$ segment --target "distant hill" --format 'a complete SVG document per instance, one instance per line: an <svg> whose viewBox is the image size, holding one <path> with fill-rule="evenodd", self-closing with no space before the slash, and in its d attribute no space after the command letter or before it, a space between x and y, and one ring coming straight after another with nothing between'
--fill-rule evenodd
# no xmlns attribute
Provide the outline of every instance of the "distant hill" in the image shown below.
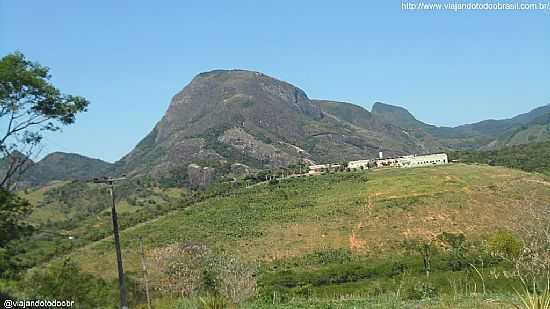
<svg viewBox="0 0 550 309"><path fill-rule="evenodd" d="M374 128L379 122L369 111L362 107L351 103L334 101L324 100L312 100L313 103L319 105L323 112L331 114L339 119L353 124L365 128Z"/></svg>
<svg viewBox="0 0 550 309"><path fill-rule="evenodd" d="M40 186L52 181L77 180L86 180L101 176L108 172L113 164L97 159L89 158L81 155L72 153L55 152L49 154L41 160L37 162L33 162L29 160L30 167L26 170L24 174L17 179L17 187L20 188L31 186Z"/></svg>
<svg viewBox="0 0 550 309"><path fill-rule="evenodd" d="M462 149L481 150L495 149L504 146L524 144L535 142L540 142L550 140L550 104L534 109L527 113L521 114L510 119L496 120L485 120L480 122L453 127L440 127L424 123L416 119L409 111L402 107L377 102L373 106L372 111L372 115L384 121L408 130L412 130L424 132L428 136L444 148L454 150Z"/></svg>
<svg viewBox="0 0 550 309"><path fill-rule="evenodd" d="M520 115L511 119L512 123L509 123L504 132L498 135L497 139L482 148L482 150L497 149L506 146L520 145L524 144L550 141L550 105L533 110L533 111L529 113Z"/></svg>
<svg viewBox="0 0 550 309"><path fill-rule="evenodd" d="M495 148L508 145L511 140L516 137L514 144L524 144L530 142L543 141L547 138L550 138L550 131L538 135L534 138L529 139L527 138L520 140L519 137L521 134L530 135L524 130L532 130L534 126L546 126L550 125L550 104L532 110L532 111L508 119L498 120L485 120L477 123L464 125L453 128L455 131L464 136L469 135L478 135L490 140L490 141L480 146L482 149Z"/></svg>
<svg viewBox="0 0 550 309"><path fill-rule="evenodd" d="M384 140L391 135L396 142L410 143L414 143L418 149L416 153L425 153L448 149L442 144L430 135L424 128L429 128L434 126L425 124L417 120L404 108L382 103L375 103L371 113L362 107L350 103L324 100L313 100L314 103L319 105L324 112L368 131L377 133L380 139Z"/></svg>
<svg viewBox="0 0 550 309"><path fill-rule="evenodd" d="M424 123L418 120L406 109L402 107L383 103L379 102L373 103L372 113L380 119L388 123L390 123L406 129L431 129L435 127L435 126Z"/></svg>
<svg viewBox="0 0 550 309"><path fill-rule="evenodd" d="M535 123L543 121L547 124L549 119L543 117L550 115L550 104L533 109L531 112L518 115L512 118L500 120L487 120L472 124L469 124L457 127L457 129L466 131L470 130L479 134L496 137L500 135L505 131L508 131L519 128L522 126L528 126Z"/></svg>

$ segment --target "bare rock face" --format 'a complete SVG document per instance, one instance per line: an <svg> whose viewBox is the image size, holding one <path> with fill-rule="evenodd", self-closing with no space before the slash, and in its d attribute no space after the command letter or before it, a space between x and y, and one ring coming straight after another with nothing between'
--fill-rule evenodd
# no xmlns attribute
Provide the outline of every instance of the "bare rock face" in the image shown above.
<svg viewBox="0 0 550 309"><path fill-rule="evenodd" d="M297 155L278 148L279 142L303 145L304 137L309 136L307 122L320 120L324 117L319 106L312 103L302 90L287 83L257 72L241 70L217 70L199 74L180 92L174 96L165 115L157 124L150 134L139 143L136 148L116 164L119 173L159 175L192 163L211 166L219 166L219 162L253 164L255 168L287 165L297 161Z"/></svg>
<svg viewBox="0 0 550 309"><path fill-rule="evenodd" d="M158 124L159 132L157 137L158 141L168 138L176 131L188 135L201 134L209 129L223 126L227 128L234 127L245 127L252 130L269 131L273 134L296 139L301 137L304 131L300 125L302 117L310 117L318 120L322 117L321 108L313 104L302 90L287 83L270 77L261 73L242 70L216 70L210 72L202 73L197 76L179 93L174 97L163 120Z"/></svg>
<svg viewBox="0 0 550 309"><path fill-rule="evenodd" d="M189 182L192 187L205 187L211 183L215 178L216 174L216 170L214 168L206 167L202 167L196 164L190 164L187 168Z"/></svg>
<svg viewBox="0 0 550 309"><path fill-rule="evenodd" d="M354 111L337 107L330 109L331 103L319 104L309 99L304 91L290 84L257 72L241 70L217 70L199 74L173 98L166 113L149 135L142 140L133 151L116 163L117 172L130 175L145 174L156 176L187 168L191 164L215 168L228 173L234 163L244 164L253 169L274 168L283 167L300 162L330 162L368 158L374 156L380 151L390 154L404 154L424 151L423 147L401 129L380 121L373 121L368 111L356 106ZM198 172L197 167L190 167L190 174L193 185L207 183L213 172ZM347 113L358 117L346 118Z"/></svg>

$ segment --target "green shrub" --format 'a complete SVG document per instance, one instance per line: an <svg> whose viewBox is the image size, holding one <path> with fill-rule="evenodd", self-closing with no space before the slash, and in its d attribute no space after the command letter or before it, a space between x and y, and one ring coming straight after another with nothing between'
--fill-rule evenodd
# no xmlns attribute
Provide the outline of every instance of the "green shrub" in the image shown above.
<svg viewBox="0 0 550 309"><path fill-rule="evenodd" d="M199 308L202 309L223 309L228 308L229 304L228 303L223 297L217 296L206 296L202 297L199 297Z"/></svg>
<svg viewBox="0 0 550 309"><path fill-rule="evenodd" d="M411 300L418 300L436 297L438 295L438 291L436 287L429 283L417 283L417 284L410 286L405 292L405 298Z"/></svg>
<svg viewBox="0 0 550 309"><path fill-rule="evenodd" d="M490 249L493 254L507 258L516 258L520 255L523 245L521 239L515 235L511 232L506 230L500 230L495 233L489 237L488 244Z"/></svg>
<svg viewBox="0 0 550 309"><path fill-rule="evenodd" d="M352 252L348 249L341 248L339 249L334 249L322 251L317 251L311 254L306 255L304 258L307 262L307 264L311 265L320 264L330 264L332 263L337 264L341 264L348 263L352 261Z"/></svg>
<svg viewBox="0 0 550 309"><path fill-rule="evenodd" d="M30 273L23 282L24 288L29 296L36 298L41 298L65 300L73 300L77 304L79 308L104 308L113 306L113 301L116 297L112 294L115 289L104 281L86 273L81 272L79 265L69 259L65 259L62 263L52 265L45 269L37 270Z"/></svg>

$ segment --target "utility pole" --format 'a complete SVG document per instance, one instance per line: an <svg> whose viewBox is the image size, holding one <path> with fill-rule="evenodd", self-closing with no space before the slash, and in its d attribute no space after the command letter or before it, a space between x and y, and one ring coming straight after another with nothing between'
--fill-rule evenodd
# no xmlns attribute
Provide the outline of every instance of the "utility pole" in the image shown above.
<svg viewBox="0 0 550 309"><path fill-rule="evenodd" d="M147 267L145 259L144 249L143 238L142 236L139 237L140 245L140 251L142 266L144 278L145 285L145 289L148 307L148 309L152 309L151 302L149 291L149 285L148 280Z"/></svg>
<svg viewBox="0 0 550 309"><path fill-rule="evenodd" d="M118 274L120 295L120 301L121 309L128 309L127 294L125 284L124 275L121 252L119 234L118 220L117 216L115 200L114 187L114 183L119 181L126 180L126 177L116 178L105 177L101 179L97 178L93 180L96 183L106 184L109 186L109 190L112 202L112 214L113 232L114 238L117 263Z"/></svg>

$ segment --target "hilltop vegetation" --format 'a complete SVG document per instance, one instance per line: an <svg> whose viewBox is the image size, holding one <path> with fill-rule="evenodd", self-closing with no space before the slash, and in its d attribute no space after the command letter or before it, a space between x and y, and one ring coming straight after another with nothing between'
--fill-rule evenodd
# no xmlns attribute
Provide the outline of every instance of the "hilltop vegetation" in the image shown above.
<svg viewBox="0 0 550 309"><path fill-rule="evenodd" d="M33 227L34 232L31 237L12 242L8 245L19 254L9 258L12 269L20 271L48 261L52 258L111 235L112 227L110 212L111 201L106 187L88 182L78 181L72 182L56 182L44 187L34 189L30 188L20 192L18 196L29 201L32 211L25 221L26 224ZM196 197L187 194L187 190L161 187L157 183L145 178L138 178L122 183L117 187L116 194L117 208L120 215L119 225L124 229L155 218L173 209L193 202Z"/></svg>
<svg viewBox="0 0 550 309"><path fill-rule="evenodd" d="M52 181L59 181L90 180L95 177L100 177L105 175L112 164L101 160L89 158L78 154L56 152L47 155L40 161L31 164L30 168L24 173L21 180L18 184L19 187L36 186L45 185Z"/></svg>
<svg viewBox="0 0 550 309"><path fill-rule="evenodd" d="M456 160L467 163L478 163L495 165L521 169L530 172L536 172L550 175L550 142L542 143L531 143L524 145L517 145L505 147L497 150L487 151L459 151L450 153L450 160Z"/></svg>
<svg viewBox="0 0 550 309"><path fill-rule="evenodd" d="M170 295L220 294L231 300L223 274L237 274L239 287L253 272L255 285L241 288L248 294L252 288L254 297L246 302L252 306L274 305L291 307L324 306L343 297L350 298L349 304L377 305L366 299L385 297L399 293L401 301L424 303L452 296L450 301L481 292L481 286L492 295L500 295L509 301L512 287L521 288L518 278L513 276L514 265L501 257L517 255L523 228L532 221L529 210L537 211L550 203L550 184L545 178L512 169L458 164L439 167L334 173L317 177L297 178L226 191L181 209L176 208L164 216L124 230L121 234L125 267L131 279L141 282L138 237L144 238L152 289L159 306L166 305ZM116 275L111 239L107 238L77 250L70 256L86 272L107 282L114 282ZM429 248L430 276L426 280L425 248ZM199 272L193 272L184 265L195 265ZM191 287L170 282L192 282Z"/></svg>

